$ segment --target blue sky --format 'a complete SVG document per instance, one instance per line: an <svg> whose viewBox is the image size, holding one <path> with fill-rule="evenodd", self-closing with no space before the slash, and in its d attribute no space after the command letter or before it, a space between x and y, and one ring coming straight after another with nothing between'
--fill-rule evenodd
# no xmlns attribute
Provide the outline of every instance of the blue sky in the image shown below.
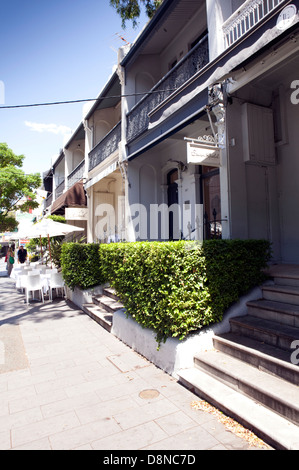
<svg viewBox="0 0 299 470"><path fill-rule="evenodd" d="M0 0L0 17L1 21L0 34L0 106L6 106L94 98L98 95L111 75L114 66L117 62L117 49L125 43L118 36L123 35L129 43L134 40L148 19L142 14L137 28L133 29L130 22L122 31L121 19L110 5L108 0ZM6 142L15 153L25 155L23 168L26 173L44 172L50 168L52 157L58 154L63 145L65 133L76 129L82 118L83 103L32 108L0 109L0 142Z"/></svg>

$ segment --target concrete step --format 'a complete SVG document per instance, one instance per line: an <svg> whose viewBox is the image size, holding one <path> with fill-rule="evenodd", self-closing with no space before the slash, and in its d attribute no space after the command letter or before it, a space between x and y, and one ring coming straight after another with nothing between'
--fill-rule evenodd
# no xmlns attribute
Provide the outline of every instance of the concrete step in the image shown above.
<svg viewBox="0 0 299 470"><path fill-rule="evenodd" d="M283 285L288 286L299 287L299 278L295 277L279 276L277 276L273 278L275 284L278 285Z"/></svg>
<svg viewBox="0 0 299 470"><path fill-rule="evenodd" d="M282 264L278 265L272 265L264 271L274 280L275 284L280 285L295 286L299 286L299 265L293 265Z"/></svg>
<svg viewBox="0 0 299 470"><path fill-rule="evenodd" d="M236 390L226 385L219 380L200 370L194 367L180 371L179 382L201 398L207 401L227 415L231 417L244 426L252 431L271 446L279 450L299 450L299 427L276 413Z"/></svg>
<svg viewBox="0 0 299 470"><path fill-rule="evenodd" d="M109 332L111 331L113 320L113 315L102 308L93 304L85 304L82 306L82 310L94 320L98 323Z"/></svg>
<svg viewBox="0 0 299 470"><path fill-rule="evenodd" d="M299 287L295 286L283 285L262 285L263 298L267 300L280 302L283 303L292 304L298 306L298 312L299 310Z"/></svg>
<svg viewBox="0 0 299 470"><path fill-rule="evenodd" d="M297 328L299 328L299 306L288 303L280 302L272 300L262 299L251 301L247 302L248 313L249 315L286 325ZM299 339L299 329L297 338Z"/></svg>
<svg viewBox="0 0 299 470"><path fill-rule="evenodd" d="M124 308L123 304L117 300L109 296L105 295L100 295L92 297L92 299L94 304L100 306L105 309L106 309L107 312L113 313L118 310Z"/></svg>
<svg viewBox="0 0 299 470"><path fill-rule="evenodd" d="M213 351L206 351L199 354L194 357L195 368L199 368L215 378L217 378L227 385L240 392L259 402L270 409L296 424L299 424L299 387L258 369L255 367L220 351L215 350Z"/></svg>
<svg viewBox="0 0 299 470"><path fill-rule="evenodd" d="M215 348L227 354L243 361L259 369L267 372L283 379L295 385L299 386L299 367L296 365L291 363L291 356L289 351L286 351L253 339L229 332L221 335L215 335L213 340Z"/></svg>
<svg viewBox="0 0 299 470"><path fill-rule="evenodd" d="M82 310L103 327L110 332L112 328L113 320L113 313L120 309L124 307L119 301L113 289L109 288L103 288L103 295L92 296L92 304L83 304Z"/></svg>
<svg viewBox="0 0 299 470"><path fill-rule="evenodd" d="M244 315L246 316L237 317L230 319L231 332L261 341L271 345L291 352L291 345L293 341L298 340L298 328L293 327L250 315Z"/></svg>
<svg viewBox="0 0 299 470"><path fill-rule="evenodd" d="M104 295L113 299L117 301L119 301L119 299L116 294L114 289L111 287L105 287L103 290L103 295Z"/></svg>

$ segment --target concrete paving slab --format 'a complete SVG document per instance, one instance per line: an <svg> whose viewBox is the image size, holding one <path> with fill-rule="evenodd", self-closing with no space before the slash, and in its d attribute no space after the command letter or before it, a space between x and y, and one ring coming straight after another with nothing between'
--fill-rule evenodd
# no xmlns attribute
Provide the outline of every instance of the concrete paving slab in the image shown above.
<svg viewBox="0 0 299 470"><path fill-rule="evenodd" d="M0 366L0 449L54 450L58 449L105 450L172 450L257 449L245 440L230 432L210 414L192 408L191 403L199 398L174 379L128 347L72 304L60 298L52 302L36 302L26 305L24 294L16 290L12 279L0 274L0 338L9 354L4 354Z"/></svg>

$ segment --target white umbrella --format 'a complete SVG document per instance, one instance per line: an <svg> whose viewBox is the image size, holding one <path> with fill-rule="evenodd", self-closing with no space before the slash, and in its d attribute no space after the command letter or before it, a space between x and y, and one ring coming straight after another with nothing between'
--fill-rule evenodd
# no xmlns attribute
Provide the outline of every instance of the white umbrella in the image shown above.
<svg viewBox="0 0 299 470"><path fill-rule="evenodd" d="M65 234L71 233L75 231L83 231L84 229L70 224L57 222L49 218L45 218L40 221L34 224L21 234L25 238L35 238L40 236L45 237L50 236L48 237L67 235Z"/></svg>
<svg viewBox="0 0 299 470"><path fill-rule="evenodd" d="M83 231L83 228L68 224L64 223L57 222L53 220L45 217L42 221L38 222L27 228L22 232L18 234L17 238L38 238L47 237L48 239L49 250L51 262L52 262L51 256L50 241L50 237L58 236L62 236L76 231Z"/></svg>

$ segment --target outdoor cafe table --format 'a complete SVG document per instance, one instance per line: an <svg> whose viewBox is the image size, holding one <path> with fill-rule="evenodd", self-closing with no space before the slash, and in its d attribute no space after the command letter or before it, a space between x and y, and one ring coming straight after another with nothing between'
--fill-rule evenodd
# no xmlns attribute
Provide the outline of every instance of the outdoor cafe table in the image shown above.
<svg viewBox="0 0 299 470"><path fill-rule="evenodd" d="M25 287L22 284L22 280L21 276L26 276L31 273L33 274L34 272L37 268L38 267L34 267L31 269L33 270L28 272L26 269L23 269L17 267L13 269L10 277L15 281L17 289L21 289ZM49 269L51 268L49 268L46 273L39 273L40 276L42 281L43 286L43 290L45 294L47 293L49 289L49 285L51 276L51 272L57 272L57 268Z"/></svg>

